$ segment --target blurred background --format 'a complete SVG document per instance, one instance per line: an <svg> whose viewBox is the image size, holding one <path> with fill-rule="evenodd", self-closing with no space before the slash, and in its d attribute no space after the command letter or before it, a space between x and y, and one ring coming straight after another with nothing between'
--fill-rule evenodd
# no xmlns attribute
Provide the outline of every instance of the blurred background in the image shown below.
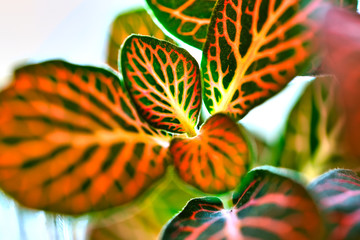
<svg viewBox="0 0 360 240"><path fill-rule="evenodd" d="M62 59L79 64L88 64L100 66L105 66L106 52L111 23L119 13L145 5L144 0L110 0L106 1L92 0L64 0L60 1L38 0L17 0L9 1L1 0L0 15L0 89L4 88L10 81L13 68L28 62L37 62L49 59ZM73 219L50 215L40 211L24 210L0 192L0 239L40 239L85 239L87 217ZM274 141L282 130L289 112L304 89L312 78L307 76L293 80L286 89L270 100L250 112L242 121L246 128L268 143ZM197 50L191 49L199 59L201 53Z"/></svg>

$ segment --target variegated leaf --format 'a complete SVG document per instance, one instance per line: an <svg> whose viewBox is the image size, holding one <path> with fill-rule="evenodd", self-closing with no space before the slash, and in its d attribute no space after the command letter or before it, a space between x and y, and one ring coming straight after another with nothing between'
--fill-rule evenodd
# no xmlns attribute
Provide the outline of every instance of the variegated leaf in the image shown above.
<svg viewBox="0 0 360 240"><path fill-rule="evenodd" d="M107 54L107 62L113 69L118 70L119 66L118 62L118 58L120 47L124 41L129 35L134 34L150 35L163 40L172 41L170 38L165 35L162 31L153 21L150 16L145 9L139 9L134 11L128 12L118 15L112 24L109 40Z"/></svg>
<svg viewBox="0 0 360 240"><path fill-rule="evenodd" d="M323 232L323 224L319 212L315 203L307 191L302 185L288 177L288 173L270 168L263 167L262 169L257 169L250 172L242 183L240 188L234 193L233 200L234 206L230 209L224 209L223 205L220 199L215 197L197 198L190 201L180 214L170 221L163 232L162 239L166 240L173 239L226 239L230 240L235 239L259 239L270 240L268 239L316 240L321 239Z"/></svg>
<svg viewBox="0 0 360 240"><path fill-rule="evenodd" d="M249 167L249 160L250 156L249 149L239 126L224 114L216 114L207 120L201 128L199 135L193 138L184 139L178 138L173 139L170 146L170 151L173 157L175 168L180 176L184 181L205 192L216 193L220 193L232 190L238 185L243 175L245 175Z"/></svg>
<svg viewBox="0 0 360 240"><path fill-rule="evenodd" d="M42 209L61 213L76 214L104 209L122 204L134 199L164 174L168 160L168 138L151 129L146 123L142 122L115 74L99 68L73 65L62 61L51 61L23 67L15 71L14 82L11 86L0 94L0 187L26 207Z"/></svg>
<svg viewBox="0 0 360 240"><path fill-rule="evenodd" d="M316 16L322 9L324 0L251 0L247 1L219 0L216 5L211 20L205 45L201 64L204 84L203 95L206 106L210 113L225 112L237 120L243 117L247 112L279 91L293 78L302 71L312 54L310 42L314 37L317 26Z"/></svg>
<svg viewBox="0 0 360 240"><path fill-rule="evenodd" d="M164 28L176 37L194 47L202 49L206 39L207 31L211 16L216 0L181 0L175 1L153 0L146 0L149 6L159 22L161 23Z"/></svg>
<svg viewBox="0 0 360 240"><path fill-rule="evenodd" d="M360 239L360 177L355 172L348 170L337 169L328 172L322 175L309 185L309 189L315 193L319 201L319 207L325 212L326 216L325 218L328 223L328 235L326 239L332 240L336 240L340 239L345 240L356 239Z"/></svg>
<svg viewBox="0 0 360 240"><path fill-rule="evenodd" d="M141 115L154 127L177 133L187 133L191 136L196 135L195 128L199 115L201 104L201 88L200 73L198 65L195 59L185 50L167 42L150 37L137 35L133 35L125 41L121 51L121 65L122 71L126 85Z"/></svg>
<svg viewBox="0 0 360 240"><path fill-rule="evenodd" d="M293 109L289 116L285 131L283 144L281 152L281 156L277 159L280 166L297 170L301 172L311 179L335 167L352 167L352 163L344 158L345 151L340 143L343 142L344 137L343 135L345 120L344 112L338 103L344 98L336 92L340 85L335 78L331 76L319 76L308 85L303 94Z"/></svg>

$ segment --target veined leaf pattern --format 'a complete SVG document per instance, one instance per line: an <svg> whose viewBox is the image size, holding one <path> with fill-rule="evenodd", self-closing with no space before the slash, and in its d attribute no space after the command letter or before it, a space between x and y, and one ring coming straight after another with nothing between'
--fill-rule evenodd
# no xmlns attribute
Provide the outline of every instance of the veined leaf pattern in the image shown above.
<svg viewBox="0 0 360 240"><path fill-rule="evenodd" d="M139 34L153 36L159 39L167 40L168 41L172 41L169 37L165 35L159 27L155 24L150 16L145 9L139 9L134 11L123 13L117 16L113 23L112 23L107 52L107 62L113 69L118 70L119 66L118 62L118 58L120 47L126 38L132 34Z"/></svg>
<svg viewBox="0 0 360 240"><path fill-rule="evenodd" d="M351 167L352 163L343 158L345 152L340 143L343 142L344 136L345 114L339 103L344 98L336 92L339 87L339 82L332 76L320 76L313 80L307 87L288 117L281 154L278 160L280 166L300 171L312 179L332 168L339 167Z"/></svg>
<svg viewBox="0 0 360 240"><path fill-rule="evenodd" d="M216 193L220 193L232 190L239 184L241 177L245 175L249 167L249 150L239 126L224 114L216 114L207 120L201 128L200 132L196 137L186 139L176 138L172 140L170 147L170 151L173 157L175 168L180 176L184 181L205 192Z"/></svg>
<svg viewBox="0 0 360 240"><path fill-rule="evenodd" d="M145 36L133 35L126 40L123 46L121 53L121 61L122 71L126 85L140 113L152 126L172 132L177 133L188 133L191 137L196 135L195 128L200 110L201 104L201 84L199 67L195 59L186 51L168 42Z"/></svg>
<svg viewBox="0 0 360 240"><path fill-rule="evenodd" d="M22 204L27 207L69 214L77 214L109 208L128 202L140 194L165 173L166 166L169 160L167 148L169 139L151 128L140 119L123 89L117 76L109 71L92 67L79 66L60 61L51 61L38 64L26 66L16 70L13 84L0 95L0 187Z"/></svg>
<svg viewBox="0 0 360 240"><path fill-rule="evenodd" d="M247 1L219 0L216 5L209 25L208 36L204 47L201 65L204 83L203 96L206 106L210 113L225 112L237 120L243 117L248 111L279 91L304 68L311 56L311 42L317 28L317 14L323 6L323 0L285 0L251 0Z"/></svg>
<svg viewBox="0 0 360 240"><path fill-rule="evenodd" d="M206 39L208 25L209 25L212 12L216 2L216 0L180 0L176 1L158 0L146 0L149 6L156 17L166 30L176 37L194 47L202 49Z"/></svg>
<svg viewBox="0 0 360 240"><path fill-rule="evenodd" d="M354 171L340 169L336 169L328 172L322 175L309 185L309 189L313 191L319 200L319 207L325 212L328 223L328 230L329 228L327 239L334 240L340 239L347 240L360 238L360 178Z"/></svg>
<svg viewBox="0 0 360 240"><path fill-rule="evenodd" d="M316 240L321 239L323 232L323 224L319 212L315 203L304 187L284 174L274 170L268 170L265 168L251 171L243 182L240 188L234 193L233 200L234 206L230 209L224 209L223 204L219 198L213 197L197 198L190 201L180 214L170 221L163 232L162 239L248 239L292 239L297 240L304 239L311 239Z"/></svg>

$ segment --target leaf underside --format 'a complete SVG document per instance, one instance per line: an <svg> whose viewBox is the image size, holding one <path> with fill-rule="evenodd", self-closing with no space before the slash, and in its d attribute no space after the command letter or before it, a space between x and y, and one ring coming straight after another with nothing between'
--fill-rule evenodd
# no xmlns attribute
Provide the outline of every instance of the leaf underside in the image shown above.
<svg viewBox="0 0 360 240"><path fill-rule="evenodd" d="M248 171L249 163L249 150L242 133L236 123L224 114L217 114L208 119L202 127L199 134L195 138L184 139L176 138L172 140L170 147L170 151L172 155L175 167L179 175L184 181L205 192L214 193L222 193L233 189L238 185L241 178Z"/></svg>
<svg viewBox="0 0 360 240"><path fill-rule="evenodd" d="M139 9L134 11L129 12L118 15L112 24L109 40L107 54L107 62L113 69L118 70L119 66L118 62L118 58L120 47L128 36L135 33L145 35L153 36L159 39L167 40L168 41L172 41L169 37L165 35L162 31L153 21L150 16L145 9Z"/></svg>
<svg viewBox="0 0 360 240"><path fill-rule="evenodd" d="M314 192L319 200L319 206L326 214L325 219L327 220L329 229L327 238L332 240L341 239L347 240L360 238L360 177L355 172L348 170L336 169L322 175L309 185L309 189Z"/></svg>
<svg viewBox="0 0 360 240"><path fill-rule="evenodd" d="M323 5L323 0L295 0L291 1L285 0L251 0L247 1L219 0L216 5L210 23L206 42L204 47L201 65L203 76L203 96L206 106L210 113L224 112L239 121L247 112L281 90L285 85L305 68L312 56L311 41L315 34L317 27L316 19L318 11Z"/></svg>
<svg viewBox="0 0 360 240"><path fill-rule="evenodd" d="M162 239L267 239L312 239L316 240L321 238L323 232L321 219L315 203L313 201L305 189L298 183L286 177L267 170L258 169L249 173L239 189L234 193L233 202L234 206L230 209L224 209L221 200L215 197L198 198L190 201L180 214L170 221L166 227L163 234Z"/></svg>
<svg viewBox="0 0 360 240"><path fill-rule="evenodd" d="M16 70L13 84L0 94L0 187L22 204L28 207L69 214L77 214L105 209L119 205L132 200L163 175L169 158L167 152L168 138L151 128L139 118L123 88L118 77L112 73L98 68L73 65L62 61L50 61L38 64L26 66Z"/></svg>
<svg viewBox="0 0 360 240"><path fill-rule="evenodd" d="M152 126L172 132L177 133L189 133L196 134L194 129L196 125L201 105L201 86L199 66L194 58L186 51L168 42L159 40L151 37L137 35L133 35L126 40L123 46L121 53L121 57L122 71L126 85L140 113Z"/></svg>
<svg viewBox="0 0 360 240"><path fill-rule="evenodd" d="M216 2L216 0L183 0L175 1L153 0L147 0L148 5L158 20L166 30L179 39L199 49L202 49L206 39L207 30L211 15Z"/></svg>

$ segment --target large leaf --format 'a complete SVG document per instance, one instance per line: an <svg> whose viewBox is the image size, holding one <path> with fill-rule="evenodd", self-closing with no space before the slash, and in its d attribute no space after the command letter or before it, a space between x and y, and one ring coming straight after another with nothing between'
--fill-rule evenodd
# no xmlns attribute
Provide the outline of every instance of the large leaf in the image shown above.
<svg viewBox="0 0 360 240"><path fill-rule="evenodd" d="M317 78L310 83L290 114L287 122L281 154L278 160L278 164L282 167L294 169L300 171L311 179L335 167L351 167L352 164L343 157L345 152L340 143L344 140L343 134L345 119L344 111L340 107L339 102L344 99L342 95L337 94L337 90L340 86L334 77L330 76L322 76Z"/></svg>
<svg viewBox="0 0 360 240"><path fill-rule="evenodd" d="M187 133L191 136L196 135L195 128L200 110L201 104L201 88L200 73L198 65L195 59L185 50L167 42L150 37L137 35L131 35L125 42L122 48L121 55L121 65L122 71L126 85L141 115L154 127L177 133Z"/></svg>
<svg viewBox="0 0 360 240"><path fill-rule="evenodd" d="M247 1L219 0L216 5L211 20L201 62L204 84L203 92L205 104L210 113L225 112L237 120L241 118L251 109L279 91L293 78L302 71L312 54L311 41L317 29L316 18L318 11L323 5L323 0L296 0L292 1L282 0L251 0Z"/></svg>
<svg viewBox="0 0 360 240"><path fill-rule="evenodd" d="M356 239L360 239L360 178L354 171L338 169L325 173L309 185L309 189L315 192L315 196L317 196L319 200L319 207L325 212L328 223L328 230L329 228L327 239L335 240L340 239L345 240Z"/></svg>
<svg viewBox="0 0 360 240"><path fill-rule="evenodd" d="M26 66L16 70L13 84L0 95L0 187L25 206L63 213L75 214L104 209L122 204L131 200L140 194L164 174L168 159L168 138L151 129L147 124L141 121L123 88L118 77L112 73L98 68L73 65L62 61L50 61L38 64Z"/></svg>
<svg viewBox="0 0 360 240"><path fill-rule="evenodd" d="M182 179L186 182L205 192L216 193L220 193L232 190L237 186L243 175L245 175L249 167L249 157L250 159L249 149L239 126L224 114L217 114L208 119L201 128L199 135L193 138L184 139L178 138L173 139L170 146L170 151L173 157L175 168Z"/></svg>
<svg viewBox="0 0 360 240"><path fill-rule="evenodd" d="M139 9L134 11L128 12L118 15L112 24L108 46L107 59L107 63L114 69L118 70L118 58L120 47L126 38L133 33L145 35L150 35L160 39L171 41L171 39L165 35L162 31L153 21L150 16L145 9Z"/></svg>
<svg viewBox="0 0 360 240"><path fill-rule="evenodd" d="M210 23L210 19L216 0L180 0L176 1L158 0L146 0L149 6L159 22L161 23L166 30L176 37L197 48L202 49L206 39L208 24Z"/></svg>
<svg viewBox="0 0 360 240"><path fill-rule="evenodd" d="M234 206L230 209L224 209L221 200L215 197L198 198L190 201L180 214L170 221L166 227L163 233L162 239L267 239L292 239L296 240L301 239L312 239L316 240L321 239L323 232L323 225L316 205L304 187L295 181L289 178L281 171L270 168L255 169L249 173L239 189L234 193L233 200Z"/></svg>

